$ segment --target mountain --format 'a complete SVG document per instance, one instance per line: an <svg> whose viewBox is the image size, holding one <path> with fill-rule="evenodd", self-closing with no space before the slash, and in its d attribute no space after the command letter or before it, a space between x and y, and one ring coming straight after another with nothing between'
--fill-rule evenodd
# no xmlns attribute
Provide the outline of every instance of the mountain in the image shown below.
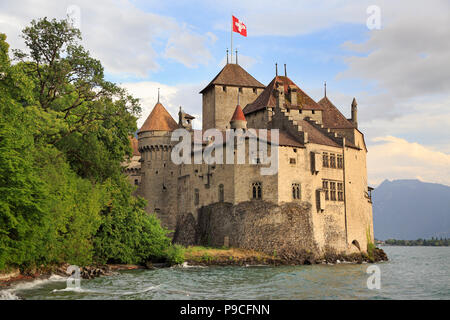
<svg viewBox="0 0 450 320"><path fill-rule="evenodd" d="M412 240L420 238L443 237L450 237L450 187L443 185L432 183L427 183L416 180L396 180L392 181L386 180L372 191L374 225L374 232L375 238L382 240L390 238L406 240Z"/></svg>

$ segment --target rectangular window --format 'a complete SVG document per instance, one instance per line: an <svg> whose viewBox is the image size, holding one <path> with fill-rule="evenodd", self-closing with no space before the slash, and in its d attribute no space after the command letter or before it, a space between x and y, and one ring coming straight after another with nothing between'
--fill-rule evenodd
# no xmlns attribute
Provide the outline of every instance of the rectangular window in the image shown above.
<svg viewBox="0 0 450 320"><path fill-rule="evenodd" d="M290 158L289 161L290 164L296 164L296 158Z"/></svg>
<svg viewBox="0 0 450 320"><path fill-rule="evenodd" d="M324 179L322 188L325 196L325 200L329 200L329 194L328 185L328 181L325 181Z"/></svg>
<svg viewBox="0 0 450 320"><path fill-rule="evenodd" d="M242 93L242 89L243 90L240 86L239 91L239 93Z"/></svg>
<svg viewBox="0 0 450 320"><path fill-rule="evenodd" d="M337 168L342 169L343 169L343 156L341 155L337 155Z"/></svg>
<svg viewBox="0 0 450 320"><path fill-rule="evenodd" d="M334 182L330 182L330 200L335 201L336 201L336 183Z"/></svg>
<svg viewBox="0 0 450 320"><path fill-rule="evenodd" d="M344 201L344 194L343 183L339 183L337 184L338 190L338 201Z"/></svg>
<svg viewBox="0 0 450 320"><path fill-rule="evenodd" d="M329 167L329 160L328 153L323 153L323 167Z"/></svg>
<svg viewBox="0 0 450 320"><path fill-rule="evenodd" d="M336 156L334 154L330 154L330 167L332 168L336 168Z"/></svg>

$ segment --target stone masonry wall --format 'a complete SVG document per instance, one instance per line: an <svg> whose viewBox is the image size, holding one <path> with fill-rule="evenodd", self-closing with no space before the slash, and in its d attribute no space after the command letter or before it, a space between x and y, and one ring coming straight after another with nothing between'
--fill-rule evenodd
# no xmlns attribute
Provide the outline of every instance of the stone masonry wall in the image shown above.
<svg viewBox="0 0 450 320"><path fill-rule="evenodd" d="M311 205L305 202L301 203L290 203L279 206L267 201L249 201L233 205L229 203L217 203L201 208L198 215L198 222L189 214L180 219L174 237L174 242L186 245L198 244L208 246L223 246L228 237L229 246L255 250L283 257L299 256L306 253L315 256L320 252L318 247L314 240L311 212ZM195 240L192 234L195 229Z"/></svg>

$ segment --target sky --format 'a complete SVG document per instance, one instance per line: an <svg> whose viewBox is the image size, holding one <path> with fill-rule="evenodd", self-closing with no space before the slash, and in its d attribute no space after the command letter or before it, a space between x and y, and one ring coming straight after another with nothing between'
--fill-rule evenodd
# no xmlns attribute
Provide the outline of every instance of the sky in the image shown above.
<svg viewBox="0 0 450 320"><path fill-rule="evenodd" d="M282 0L276 1L208 1L78 0L63 1L40 0L1 0L0 5L0 32L5 33L12 48L24 49L24 44L20 36L21 31L32 19L72 17L83 34L83 44L104 66L107 79L127 88L134 96L141 99L143 112L138 122L140 127L157 101L157 88L161 88L161 101L176 119L179 106L196 117L194 127L201 128L201 91L226 64L226 50L230 48L231 14L247 24L248 38L235 33L233 37L233 50L238 50L239 64L263 84L268 84L275 75L275 63L278 63L280 74L286 63L288 76L317 102L323 97L323 82L327 81L327 96L348 118L353 97L358 101L359 128L364 133L368 150L368 169L369 183L375 187L385 179L413 179L450 185L450 0L368 1L362 0L292 1Z"/></svg>

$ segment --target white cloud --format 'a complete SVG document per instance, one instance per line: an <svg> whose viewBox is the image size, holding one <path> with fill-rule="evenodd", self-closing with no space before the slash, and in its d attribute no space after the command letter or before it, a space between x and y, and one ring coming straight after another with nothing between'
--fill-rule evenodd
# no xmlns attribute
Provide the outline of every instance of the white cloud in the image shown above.
<svg viewBox="0 0 450 320"><path fill-rule="evenodd" d="M158 88L160 88L160 101L166 108L173 118L178 122L178 113L180 105L184 111L196 117L193 123L194 128L199 129L201 128L202 115L202 99L199 92L205 84L183 84L175 86L170 86L155 82L137 82L135 83L124 83L121 86L127 89L135 98L139 98L141 103L142 111L141 117L138 120L138 127L140 128L145 120L148 116L157 102Z"/></svg>
<svg viewBox="0 0 450 320"><path fill-rule="evenodd" d="M385 136L372 139L375 144L369 148L368 157L368 168L369 182L374 185L377 185L385 179L419 179L423 181L440 183L450 185L450 155L439 151L436 151L414 142L410 142L393 136Z"/></svg>
<svg viewBox="0 0 450 320"><path fill-rule="evenodd" d="M141 77L147 76L149 72L157 70L159 66L156 60L160 57L154 48L166 44L167 48L163 57L172 59L189 67L201 64L207 64L212 57L207 46L214 39L212 34L200 34L193 31L188 26L180 24L173 18L145 12L137 8L128 0L109 1L105 0L94 1L84 0L74 0L52 1L48 0L36 1L29 0L17 1L8 0L0 2L0 30L8 35L8 42L15 48L24 48L23 42L19 37L22 29L29 24L31 20L46 17L64 18L67 13L67 8L72 5L78 6L80 10L81 28L86 46L96 58L100 59L108 72L120 74L128 74Z"/></svg>
<svg viewBox="0 0 450 320"><path fill-rule="evenodd" d="M365 1L351 2L344 0L320 1L322 2L304 0L296 1L282 0L275 2L268 0L258 0L250 1L232 0L215 4L225 12L232 12L248 26L248 35L257 36L269 35L276 36L290 36L307 34L343 23L365 23L367 18L366 7L372 3ZM216 24L215 28L221 30L230 30L230 23L228 19L224 19Z"/></svg>
<svg viewBox="0 0 450 320"><path fill-rule="evenodd" d="M186 66L192 68L197 67L198 64L205 64L212 59L212 56L207 48L206 43L209 42L215 42L214 35L210 32L205 36L191 33L188 29L184 28L171 36L168 41L164 55L166 58L170 58L180 62Z"/></svg>

